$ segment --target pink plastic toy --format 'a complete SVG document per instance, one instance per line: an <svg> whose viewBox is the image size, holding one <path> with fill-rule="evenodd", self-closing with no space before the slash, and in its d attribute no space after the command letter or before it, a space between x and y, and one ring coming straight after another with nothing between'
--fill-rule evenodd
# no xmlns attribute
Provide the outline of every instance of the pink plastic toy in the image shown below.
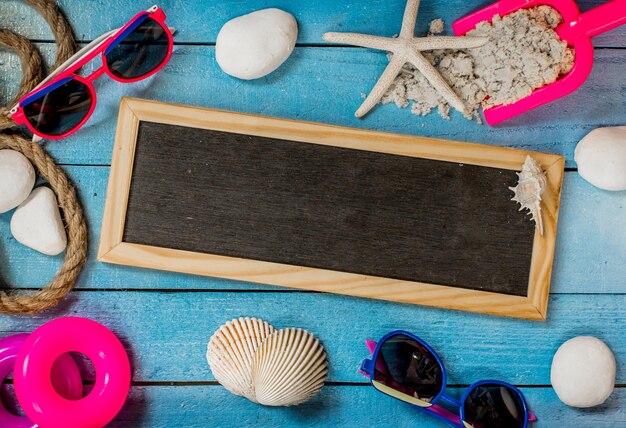
<svg viewBox="0 0 626 428"><path fill-rule="evenodd" d="M101 428L110 422L122 408L129 392L131 375L128 357L118 338L108 329L95 321L76 317L67 317L54 320L38 328L27 338L18 355L15 365L15 390L17 398L27 416L34 422L44 428ZM75 400L67 399L58 393L51 381L51 374L53 363L59 357L71 351L82 353L90 359L95 369L96 375L94 388L86 397Z"/></svg>
<svg viewBox="0 0 626 428"><path fill-rule="evenodd" d="M70 355L66 354L60 357L54 364L51 370L51 380L57 392L70 399L79 399L82 395L83 386L81 376L78 367L73 359ZM14 365L19 351L28 337L28 334L17 334L0 339L0 382L4 380L14 369ZM35 428L38 426L26 417L14 415L5 409L0 402L0 427L9 428Z"/></svg>
<svg viewBox="0 0 626 428"><path fill-rule="evenodd" d="M593 46L591 42L592 37L610 30L626 23L626 0L613 0L581 14L574 0L502 0L456 21L452 25L455 35L462 35L475 28L480 21L491 21L496 13L501 16L509 14L519 9L543 5L548 5L559 11L565 21L555 29L559 36L575 49L575 64L570 72L555 82L538 89L528 96L510 105L493 107L484 111L486 122L490 125L494 125L539 106L571 93L583 84L591 71L593 63Z"/></svg>

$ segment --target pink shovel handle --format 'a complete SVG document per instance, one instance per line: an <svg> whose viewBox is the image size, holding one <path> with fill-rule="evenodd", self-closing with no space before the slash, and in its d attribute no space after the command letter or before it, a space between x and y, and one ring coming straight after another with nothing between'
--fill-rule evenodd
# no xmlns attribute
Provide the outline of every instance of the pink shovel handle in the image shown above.
<svg viewBox="0 0 626 428"><path fill-rule="evenodd" d="M592 9L582 14L579 19L579 22L585 30L587 37L593 37L622 25L626 23L626 0L613 0Z"/></svg>

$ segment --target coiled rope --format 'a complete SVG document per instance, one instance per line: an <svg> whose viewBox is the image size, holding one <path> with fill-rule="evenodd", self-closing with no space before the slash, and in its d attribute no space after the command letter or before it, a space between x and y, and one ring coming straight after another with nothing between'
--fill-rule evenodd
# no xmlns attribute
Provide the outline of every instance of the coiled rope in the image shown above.
<svg viewBox="0 0 626 428"><path fill-rule="evenodd" d="M20 152L29 159L41 177L47 180L57 197L67 231L68 243L63 264L56 276L47 286L33 293L14 291L10 294L0 290L0 312L15 314L33 314L57 305L74 287L87 257L87 230L82 208L74 187L62 169L56 164L54 160L40 145L29 140L9 128L15 125L8 115L8 110L23 96L29 92L43 79L44 73L43 61L39 52L28 39L7 29L0 29L0 46L14 51L20 56L23 75L18 92L8 107L0 107L0 149L10 149ZM50 0L24 0L41 13L52 29L57 45L56 59L53 69L67 60L75 51L75 44L71 27L56 4Z"/></svg>

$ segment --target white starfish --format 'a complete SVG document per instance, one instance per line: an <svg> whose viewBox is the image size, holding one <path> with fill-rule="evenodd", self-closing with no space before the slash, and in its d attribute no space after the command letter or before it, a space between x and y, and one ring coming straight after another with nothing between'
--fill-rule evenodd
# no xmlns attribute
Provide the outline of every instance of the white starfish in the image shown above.
<svg viewBox="0 0 626 428"><path fill-rule="evenodd" d="M355 33L344 33L328 32L323 35L325 41L340 43L387 51L393 54L388 65L365 100L355 113L355 117L361 117L371 110L381 99L393 82L405 64L409 63L425 76L432 85L452 106L463 114L467 113L464 103L443 78L431 63L422 55L421 51L429 51L437 49L463 49L479 47L487 43L488 39L483 37L459 37L443 36L415 37L414 32L420 0L408 0L405 10L399 37L384 37Z"/></svg>

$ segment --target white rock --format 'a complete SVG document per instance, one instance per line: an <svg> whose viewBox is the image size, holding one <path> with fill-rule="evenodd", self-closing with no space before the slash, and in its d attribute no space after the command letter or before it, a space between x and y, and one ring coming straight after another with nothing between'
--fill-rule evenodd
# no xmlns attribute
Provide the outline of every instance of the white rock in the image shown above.
<svg viewBox="0 0 626 428"><path fill-rule="evenodd" d="M599 128L592 131L579 142L575 150L575 159L580 175L591 184L605 190L617 191L626 190L626 126Z"/></svg>
<svg viewBox="0 0 626 428"><path fill-rule="evenodd" d="M610 395L614 388L616 372L616 362L613 354L608 346L602 341L592 336L580 336L569 340L560 346L553 359L551 370L551 383L560 400L569 406L583 408L592 407L603 403Z"/></svg>
<svg viewBox="0 0 626 428"><path fill-rule="evenodd" d="M33 166L25 156L19 152L7 149L0 150L0 213L6 212L16 207L26 199L32 190L35 182L35 172Z"/></svg>
<svg viewBox="0 0 626 428"><path fill-rule="evenodd" d="M230 20L221 28L216 41L216 60L223 71L232 76L242 79L248 80L262 77L276 70L290 55L294 48L298 32L296 20L291 14L275 8L271 8L253 12Z"/></svg>
<svg viewBox="0 0 626 428"><path fill-rule="evenodd" d="M53 191L46 187L38 187L30 195L15 211L11 219L10 226L12 234L18 242L44 254L54 256L64 251L67 243L67 237L60 213L56 197Z"/></svg>

